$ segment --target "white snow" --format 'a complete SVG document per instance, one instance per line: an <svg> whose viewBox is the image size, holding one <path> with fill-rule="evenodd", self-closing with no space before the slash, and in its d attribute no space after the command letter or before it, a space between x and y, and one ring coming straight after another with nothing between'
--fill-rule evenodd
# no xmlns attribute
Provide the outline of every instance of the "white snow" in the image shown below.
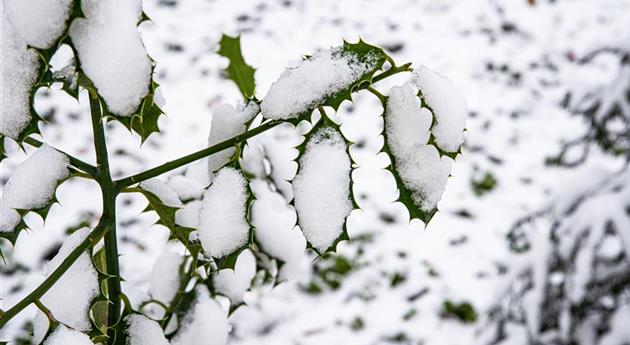
<svg viewBox="0 0 630 345"><path fill-rule="evenodd" d="M89 336L76 330L71 329L61 324L56 327L56 329L47 339L44 343L44 345L94 345L94 343L90 340Z"/></svg>
<svg viewBox="0 0 630 345"><path fill-rule="evenodd" d="M160 326L157 322L139 314L134 314L126 317L124 321L127 323L127 335L128 333L127 345L169 345L169 341L165 337L163 332Z"/></svg>
<svg viewBox="0 0 630 345"><path fill-rule="evenodd" d="M432 145L426 145L422 146L415 146L414 150L414 154L409 155L406 159L397 162L396 169L406 188L413 192L412 197L415 204L425 211L429 211L435 208L445 188L454 161L449 157L445 156L441 157L437 149Z"/></svg>
<svg viewBox="0 0 630 345"><path fill-rule="evenodd" d="M27 44L19 36L15 29L9 21L3 6L1 15L1 41L2 61L1 65L0 101L2 105L0 112L0 133L15 140L26 127L31 119L30 108L30 90L36 81L39 63L37 53L33 50L27 48Z"/></svg>
<svg viewBox="0 0 630 345"><path fill-rule="evenodd" d="M221 295L228 297L233 305L239 305L243 300L244 293L249 289L252 280L256 274L256 259L251 250L247 249L239 254L234 269L229 269L229 268L218 271L213 278L213 282L216 292Z"/></svg>
<svg viewBox="0 0 630 345"><path fill-rule="evenodd" d="M322 252L329 248L342 233L345 220L352 210L352 204L349 198L350 192L350 178L351 162L346 150L346 144L340 133L331 128L322 128L316 132L307 144L306 149L300 160L300 169L293 182L295 205L298 216L298 222L307 240L318 250Z"/></svg>
<svg viewBox="0 0 630 345"><path fill-rule="evenodd" d="M167 181L167 185L176 193L180 200L186 201L188 200L201 198L203 191L206 186L194 179L187 177L183 175L172 175Z"/></svg>
<svg viewBox="0 0 630 345"><path fill-rule="evenodd" d="M198 200L194 200L185 204L184 206L176 211L175 218L175 223L182 226L195 229L199 227L200 221L200 213L203 205L202 201Z"/></svg>
<svg viewBox="0 0 630 345"><path fill-rule="evenodd" d="M602 337L599 344L602 345L611 345L624 344L630 342L630 329L627 327L630 323L630 304L626 304L619 307L612 317L610 330Z"/></svg>
<svg viewBox="0 0 630 345"><path fill-rule="evenodd" d="M182 204L179 198L177 193L168 185L163 181L157 178L153 178L142 182L139 185L140 188L146 191L150 192L160 199L164 205L171 207L178 208L182 206Z"/></svg>
<svg viewBox="0 0 630 345"><path fill-rule="evenodd" d="M450 152L456 152L464 141L463 132L465 127L467 112L467 107L465 99L461 92L455 87L451 80L439 74L424 66L420 66L415 72L415 81L420 90L425 101L434 112L436 121L431 130L437 144L441 149Z"/></svg>
<svg viewBox="0 0 630 345"><path fill-rule="evenodd" d="M244 132L246 129L245 123L253 118L259 111L259 107L257 103L252 101L245 105L241 104L237 104L236 108L226 104L221 104L217 106L213 114L208 142L208 146L212 146ZM218 152L208 157L208 170L212 173L218 170L226 164L235 152L234 147Z"/></svg>
<svg viewBox="0 0 630 345"><path fill-rule="evenodd" d="M19 221L19 215L12 209L23 209L30 210L44 207L53 197L59 181L65 179L69 173L68 167L69 161L66 155L45 144L39 148L25 161L15 169L8 182L3 188L1 197L2 231L10 231Z"/></svg>
<svg viewBox="0 0 630 345"><path fill-rule="evenodd" d="M200 215L199 238L206 253L212 257L219 258L231 253L246 244L248 238L250 227L246 220L247 195L245 178L236 169L226 167L218 171L212 184L204 194L202 208Z"/></svg>
<svg viewBox="0 0 630 345"><path fill-rule="evenodd" d="M402 86L396 86L391 89L387 102L385 117L385 132L387 136L387 143L395 160L395 168L406 188L413 192L412 197L415 204L425 211L429 211L435 208L440 198L451 170L453 160L448 157L440 157L438 150L432 145L426 145L429 139L429 131L432 121L431 113L426 107L421 107L421 103L410 83Z"/></svg>
<svg viewBox="0 0 630 345"><path fill-rule="evenodd" d="M151 62L141 40L137 27L142 11L142 0L82 0L81 5L86 17L77 19L72 23L69 31L73 43L78 52L81 67L97 88L99 93L104 99L110 111L118 115L129 116L138 106L147 93L152 71Z"/></svg>
<svg viewBox="0 0 630 345"><path fill-rule="evenodd" d="M172 345L194 345L207 343L211 340L212 345L225 345L227 342L229 327L228 321L226 313L221 307L218 302L210 297L206 288L199 286L196 291L196 300L193 305L184 318L181 327L172 340Z"/></svg>
<svg viewBox="0 0 630 345"><path fill-rule="evenodd" d="M80 331L87 331L91 328L91 324L88 314L92 300L97 297L99 290L98 278L97 273L92 263L90 255L85 251L64 274L42 297L41 301L52 313L57 320L66 325ZM87 236L89 231L86 227L75 232L67 238L57 254L48 265L47 272L50 273L59 266L62 262Z"/></svg>
<svg viewBox="0 0 630 345"><path fill-rule="evenodd" d="M277 192L271 190L265 181L257 180L250 185L256 197L251 207L251 223L255 228L254 235L262 250L269 255L282 261L288 263L296 261L301 261L305 254L306 246L306 239L300 230L296 228L297 216L295 209L291 206L287 204L286 200Z"/></svg>
<svg viewBox="0 0 630 345"><path fill-rule="evenodd" d="M387 136L389 148L396 158L404 159L406 157L413 154L414 146L427 144L429 137L429 131L432 121L432 113L426 108L421 106L421 102L415 90L408 83L401 86L396 86L391 89L387 101L385 119L385 129Z"/></svg>
<svg viewBox="0 0 630 345"><path fill-rule="evenodd" d="M294 118L321 102L327 97L349 86L370 70L374 69L376 60L368 58L367 62L361 62L351 53L343 51L341 47L337 47L318 52L308 59L301 62L297 67L288 69L283 72L277 81L273 83L261 104L261 110L264 117L271 119L285 119Z"/></svg>
<svg viewBox="0 0 630 345"><path fill-rule="evenodd" d="M10 21L23 40L29 45L38 48L50 48L60 36L64 33L73 0L5 0L2 3Z"/></svg>
<svg viewBox="0 0 630 345"><path fill-rule="evenodd" d="M184 260L184 257L176 253L175 253L166 246L155 262L151 271L149 292L152 298L161 302L167 305L173 300L180 287L180 268Z"/></svg>

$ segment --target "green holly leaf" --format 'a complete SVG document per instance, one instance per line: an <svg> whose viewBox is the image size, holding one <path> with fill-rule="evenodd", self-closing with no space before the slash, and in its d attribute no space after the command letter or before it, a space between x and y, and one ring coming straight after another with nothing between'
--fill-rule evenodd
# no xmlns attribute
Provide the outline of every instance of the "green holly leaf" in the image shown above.
<svg viewBox="0 0 630 345"><path fill-rule="evenodd" d="M108 112L108 118L115 119L124 125L127 129L136 133L141 137L141 144L145 142L151 134L160 132L158 124L158 120L161 115L164 114L160 107L155 102L155 95L156 91L159 86L155 81L151 81L149 92L142 101L138 109L130 116L120 116L112 114Z"/></svg>
<svg viewBox="0 0 630 345"><path fill-rule="evenodd" d="M5 136L0 134L0 162L1 162L6 158L7 158L5 147Z"/></svg>
<svg viewBox="0 0 630 345"><path fill-rule="evenodd" d="M232 80L237 86L245 99L250 99L254 97L255 87L255 78L254 80L255 69L246 63L242 55L240 40L240 36L233 37L224 34L220 40L218 54L228 59L229 59L229 64L225 71L227 73L228 79Z"/></svg>
<svg viewBox="0 0 630 345"><path fill-rule="evenodd" d="M147 206L143 212L147 212L154 211L158 215L158 219L156 223L162 225L166 227L170 230L175 229L175 213L179 208L165 205L164 203L158 196L151 192L138 187L134 189L144 195L148 202Z"/></svg>

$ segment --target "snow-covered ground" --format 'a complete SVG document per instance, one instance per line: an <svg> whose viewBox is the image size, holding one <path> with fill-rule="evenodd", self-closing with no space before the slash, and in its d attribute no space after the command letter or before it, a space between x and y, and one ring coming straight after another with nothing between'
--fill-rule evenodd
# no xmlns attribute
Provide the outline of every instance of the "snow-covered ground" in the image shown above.
<svg viewBox="0 0 630 345"><path fill-rule="evenodd" d="M246 305L232 314L232 344L473 344L485 310L496 301L510 255L505 235L516 220L540 209L557 197L588 182L579 172L546 166L545 159L558 152L562 140L570 140L585 131L581 118L569 113L559 105L567 89L604 84L615 77L615 62L603 58L585 67L571 62L603 44L630 38L630 2L623 0L546 1L506 0L312 1L146 0L143 7L153 22L141 25L142 37L151 57L156 61L156 78L166 102L160 132L142 144L119 124L112 122L108 132L114 178L125 176L207 146L211 114L220 102L234 103L241 96L237 88L221 74L227 62L215 53L222 33L240 34L245 59L256 68L257 95L261 99L286 66L297 65L302 56L358 39L384 46L397 62L425 65L449 77L465 96L469 109L463 154L456 160L437 214L427 227L415 220L409 226L409 216L396 199L395 188L390 175L386 174L375 133L382 132L381 105L371 93L357 93L354 105L344 104L337 115L347 138L363 144L353 157L359 166L354 172L355 190L361 210L352 212L349 233L353 240L338 247L344 261L318 262L318 273L305 268L301 276L270 291L254 291L245 297ZM101 208L96 184L74 178L56 192L60 204L53 207L45 225L35 215L26 218L33 231L21 234L15 249L4 248L8 264L2 267L1 308L12 306L43 278L44 262L57 252L67 228L85 223L94 225ZM142 198L127 193L118 199L123 289L136 304L148 295L151 269L168 239L167 229L153 224L155 215L140 214L146 205ZM40 91L35 104L50 122L41 129L46 142L92 163L94 159L86 95L79 104L59 90ZM478 315L477 322L466 323L444 312L444 302L470 303ZM3 185L25 155L9 145L10 159L3 161L0 175ZM0 339L14 336L35 312L32 307L0 332ZM595 152L589 159L588 167L613 171L620 163ZM488 191L474 187L488 175L496 179L496 185ZM383 93L406 80L402 77L375 86ZM69 54L60 54L53 62L63 68ZM341 284L332 284L323 282L322 274ZM349 272L343 263L350 262Z"/></svg>

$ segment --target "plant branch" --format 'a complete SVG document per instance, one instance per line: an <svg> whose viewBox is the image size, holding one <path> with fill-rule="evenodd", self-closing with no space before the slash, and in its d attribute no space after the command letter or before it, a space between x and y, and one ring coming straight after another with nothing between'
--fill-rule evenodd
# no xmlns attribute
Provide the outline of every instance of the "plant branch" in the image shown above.
<svg viewBox="0 0 630 345"><path fill-rule="evenodd" d="M59 151L68 157L72 166L84 172L93 177L96 175L97 168L92 165L73 156L65 152L55 148L55 150ZM28 144L35 147L41 147L44 143L32 137L27 137L22 141Z"/></svg>
<svg viewBox="0 0 630 345"><path fill-rule="evenodd" d="M0 328L4 327L5 324L32 303L34 303L42 297L72 265L84 252L98 243L107 230L102 220L87 237L84 241L79 244L43 282L28 295L4 313L0 318Z"/></svg>
<svg viewBox="0 0 630 345"><path fill-rule="evenodd" d="M115 184L112 180L109 166L108 155L103 124L102 108L100 100L97 95L90 95L90 106L91 114L97 165L97 181L101 188L103 204L103 212L101 219L105 225L104 247L105 253L106 272L109 276L107 280L108 304L108 329L107 334L109 344L114 344L116 337L116 327L119 321L121 313L121 283L119 263L119 255L117 245L116 220L116 211L115 204L118 191Z"/></svg>
<svg viewBox="0 0 630 345"><path fill-rule="evenodd" d="M257 135L281 124L283 121L272 120L246 132L235 136L222 142L180 158L163 164L138 174L124 178L115 182L115 183L119 191L132 185L158 176L167 172L188 164L216 153L232 147L237 144L243 142L247 139Z"/></svg>

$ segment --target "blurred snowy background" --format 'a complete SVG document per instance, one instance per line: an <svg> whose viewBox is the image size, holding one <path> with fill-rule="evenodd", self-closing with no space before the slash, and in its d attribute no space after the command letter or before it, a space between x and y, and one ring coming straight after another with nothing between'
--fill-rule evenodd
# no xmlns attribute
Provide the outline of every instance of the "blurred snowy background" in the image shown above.
<svg viewBox="0 0 630 345"><path fill-rule="evenodd" d="M205 147L213 108L221 102L233 103L241 97L237 89L221 72L228 62L215 53L222 33L240 35L245 60L256 68L257 95L261 98L285 67L296 65L303 55L360 38L385 48L399 63L423 64L449 77L466 97L470 112L463 155L457 160L437 214L429 226L412 222L403 207L395 202L394 186L378 165L381 105L371 94L359 94L338 113L342 122L358 127L344 134L363 147L354 185L362 210L352 213L349 231L352 242L341 244L338 256L318 261L312 271L306 263L301 276L270 291L253 291L246 297L246 305L232 314L231 344L600 344L619 345L629 343L630 307L630 175L627 168L630 114L630 0L505 0L313 1L145 0L144 9L154 22L141 25L144 42L157 65L156 72L166 103L159 133L142 144L117 123L111 123L109 147L116 179ZM95 223L101 209L97 185L75 178L57 190L60 205L54 206L45 225L36 215L26 218L33 231L22 233L15 249L2 242L7 263L2 268L1 295L3 309L14 304L42 279L44 263L56 253L68 229ZM135 304L146 297L151 268L168 240L167 229L153 225L155 215L139 213L146 207L142 198L126 194L119 198L119 226L123 287ZM94 161L87 100L79 104L59 90L39 91L36 109L50 122L41 129L46 142L88 161ZM33 308L0 331L1 340L25 338ZM13 145L7 146L10 158L2 162L0 177L5 184L13 168L27 157ZM617 101L621 116L611 124L600 121L613 109ZM376 86L383 92L406 79L402 78ZM597 282L616 282L590 297ZM70 55L58 54L53 62L63 67Z"/></svg>

